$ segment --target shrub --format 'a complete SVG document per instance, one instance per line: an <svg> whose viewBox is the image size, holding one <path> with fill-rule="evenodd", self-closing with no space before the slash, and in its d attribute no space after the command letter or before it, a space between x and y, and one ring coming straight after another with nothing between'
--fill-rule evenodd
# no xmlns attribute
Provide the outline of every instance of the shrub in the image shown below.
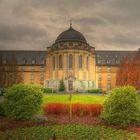
<svg viewBox="0 0 140 140"><path fill-rule="evenodd" d="M14 85L6 90L6 93L4 95L4 107L5 115L8 117L18 120L27 120L31 119L32 116L39 111L41 103L42 103L42 99L43 93L40 87L38 86L26 84L16 84L18 85Z"/></svg>
<svg viewBox="0 0 140 140"><path fill-rule="evenodd" d="M98 94L102 93L102 89L90 89L86 91L89 93L98 93L96 94L100 93Z"/></svg>
<svg viewBox="0 0 140 140"><path fill-rule="evenodd" d="M43 88L43 92L46 93L56 93L56 91L52 88Z"/></svg>
<svg viewBox="0 0 140 140"><path fill-rule="evenodd" d="M82 116L91 115L95 117L99 116L101 112L103 106L99 104L72 104L72 114L76 116ZM70 106L69 104L57 103L53 103L49 104L45 105L44 104L43 109L46 114L58 114L56 115L65 114L69 114L70 112L69 113Z"/></svg>
<svg viewBox="0 0 140 140"><path fill-rule="evenodd" d="M60 92L65 91L65 85L63 80L61 80L59 84L59 91L62 91Z"/></svg>
<svg viewBox="0 0 140 140"><path fill-rule="evenodd" d="M3 102L0 102L0 116L4 116L4 111Z"/></svg>
<svg viewBox="0 0 140 140"><path fill-rule="evenodd" d="M49 104L48 104L44 106L43 107L44 112L48 114L67 114L68 112L68 105L67 104L59 103L51 103Z"/></svg>
<svg viewBox="0 0 140 140"><path fill-rule="evenodd" d="M139 121L140 121L140 116L138 95L136 93L135 89L132 87L129 86L125 87L119 87L112 90L108 96L104 103L104 108L102 112L102 118L108 122L108 123L124 125L127 124L135 123Z"/></svg>

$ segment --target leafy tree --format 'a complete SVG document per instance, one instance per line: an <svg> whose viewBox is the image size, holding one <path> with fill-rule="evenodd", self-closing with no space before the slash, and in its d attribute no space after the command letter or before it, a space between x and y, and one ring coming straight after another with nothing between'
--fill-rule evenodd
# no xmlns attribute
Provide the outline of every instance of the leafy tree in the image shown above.
<svg viewBox="0 0 140 140"><path fill-rule="evenodd" d="M119 68L116 79L116 84L119 86L124 86L128 85L133 86L138 90L140 89L140 55L136 54L134 54L134 55L131 59L125 58L122 62L122 63Z"/></svg>
<svg viewBox="0 0 140 140"><path fill-rule="evenodd" d="M59 83L59 91L65 91L65 85L63 80L62 79Z"/></svg>
<svg viewBox="0 0 140 140"><path fill-rule="evenodd" d="M0 87L4 87L3 88L11 86L14 84L22 82L22 80L18 73L18 68L17 61L15 56L17 55L14 53L9 60L9 61L3 59L1 53L0 56Z"/></svg>

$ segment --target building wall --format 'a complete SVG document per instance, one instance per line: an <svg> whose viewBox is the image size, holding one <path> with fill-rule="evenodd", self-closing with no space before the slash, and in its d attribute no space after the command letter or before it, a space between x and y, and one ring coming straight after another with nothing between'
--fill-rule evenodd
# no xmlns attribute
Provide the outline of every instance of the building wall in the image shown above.
<svg viewBox="0 0 140 140"><path fill-rule="evenodd" d="M48 51L47 50L46 65L46 87L49 86L58 89L60 80L64 80L66 87L67 91L68 89L68 80L73 80L74 90L85 90L89 88L95 88L95 63L94 49L90 52L85 50L71 49L56 49L58 50ZM72 67L71 70L68 66L69 64L69 55L72 55L73 59L72 63ZM63 66L60 70L59 65L59 58L60 54L62 57ZM82 56L82 67L80 70L79 65L79 57ZM55 56L55 69L54 67L53 60ZM88 58L88 67L87 64L87 56ZM61 47L59 43L58 47ZM94 84L91 84L91 82L94 83ZM64 45L66 45L65 43ZM70 47L69 45L68 47ZM67 44L68 46L68 43ZM74 43L73 44L74 46Z"/></svg>
<svg viewBox="0 0 140 140"><path fill-rule="evenodd" d="M116 76L118 69L118 67L116 66L96 66L96 88L102 88L102 90L106 91L111 89L115 87L116 85Z"/></svg>
<svg viewBox="0 0 140 140"><path fill-rule="evenodd" d="M37 84L44 85L44 81L46 77L46 67L44 66L35 66L31 65L29 66L18 66L18 74L20 78L22 83L24 83Z"/></svg>

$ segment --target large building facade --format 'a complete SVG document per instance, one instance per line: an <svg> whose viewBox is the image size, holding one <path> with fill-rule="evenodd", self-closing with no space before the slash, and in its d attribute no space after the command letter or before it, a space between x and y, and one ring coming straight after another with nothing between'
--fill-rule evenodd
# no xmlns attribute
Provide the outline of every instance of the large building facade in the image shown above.
<svg viewBox="0 0 140 140"><path fill-rule="evenodd" d="M45 87L49 87L58 90L60 81L63 80L65 84L67 92L76 91L85 91L88 89L99 88L106 91L111 89L116 86L116 75L120 64L124 57L130 57L136 52L140 53L140 49L137 51L101 51L97 50L93 47L88 44L86 39L81 33L70 27L69 29L63 32L59 35L54 43L49 47L47 47L45 51L0 51L1 61L3 65L0 67L10 65L13 55L16 60L16 64L18 68L18 75L22 80L23 83L41 84Z"/></svg>

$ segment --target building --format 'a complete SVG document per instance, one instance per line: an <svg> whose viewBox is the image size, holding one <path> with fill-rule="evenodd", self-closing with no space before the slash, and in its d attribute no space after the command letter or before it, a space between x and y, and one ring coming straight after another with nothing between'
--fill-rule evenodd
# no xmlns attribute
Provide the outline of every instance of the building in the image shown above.
<svg viewBox="0 0 140 140"><path fill-rule="evenodd" d="M11 63L13 56L16 60L18 75L22 80L23 83L41 84L45 87L50 87L58 90L59 86L59 81L62 80L64 81L67 91L84 91L88 89L99 88L105 90L109 90L115 87L116 83L116 77L117 71L121 62L124 57L131 57L136 51L103 51L95 50L95 48L89 45L85 38L80 32L75 30L71 25L70 28L59 35L55 41L51 46L46 48L46 51L0 51L1 61L1 67L6 66ZM138 51L140 52L140 48ZM1 70L2 72L2 67Z"/></svg>

